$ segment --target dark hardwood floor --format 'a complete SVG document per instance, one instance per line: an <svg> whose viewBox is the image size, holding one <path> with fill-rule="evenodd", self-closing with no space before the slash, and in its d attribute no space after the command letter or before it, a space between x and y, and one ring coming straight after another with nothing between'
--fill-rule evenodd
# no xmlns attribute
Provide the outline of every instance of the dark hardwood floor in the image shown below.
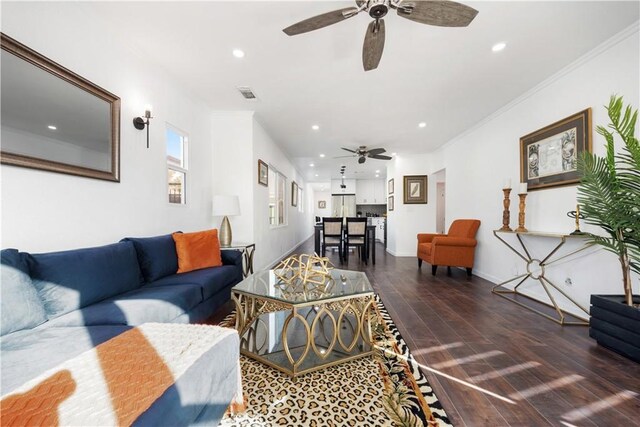
<svg viewBox="0 0 640 427"><path fill-rule="evenodd" d="M561 326L490 293L492 283L475 276L468 279L464 270L455 269L448 278L445 267L440 269L434 278L427 263L419 271L416 258L396 258L386 253L381 245L377 245L377 265L363 265L356 256L350 257L348 265L339 263L337 254L330 256L336 267L364 271L400 330L414 357L423 369L454 425L459 426L640 426L640 365L598 346L588 336L588 328L580 326ZM312 238L297 248L296 253L313 253ZM232 307L228 305L215 316L221 319Z"/></svg>

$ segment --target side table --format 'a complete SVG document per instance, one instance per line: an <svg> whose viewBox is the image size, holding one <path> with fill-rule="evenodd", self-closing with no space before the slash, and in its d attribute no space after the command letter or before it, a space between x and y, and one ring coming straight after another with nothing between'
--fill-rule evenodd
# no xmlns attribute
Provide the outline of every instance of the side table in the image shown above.
<svg viewBox="0 0 640 427"><path fill-rule="evenodd" d="M250 274L254 273L253 261L253 257L255 249L255 243L233 243L228 246L221 246L220 250L237 250L242 252L243 256L243 277L246 278Z"/></svg>
<svg viewBox="0 0 640 427"><path fill-rule="evenodd" d="M569 239L578 239L585 236L576 236L568 234L537 232L532 231L522 232L494 230L493 235L515 253L526 263L526 273L517 276L498 284L491 289L493 293L538 314L543 316L561 325L579 325L588 326L588 320L566 312L559 307L550 291L550 287L556 290L576 307L589 316L588 309L579 304L562 289L550 281L545 275L545 268L558 261L563 260L592 246L590 242L585 242L579 247L571 252L555 258L551 259L565 243ZM538 237L551 239L555 239L558 243L552 250L541 259L532 257L525 243L524 236ZM517 288L528 279L537 280L543 288L551 304L539 300L521 292ZM530 299L554 309L558 317L550 315L514 299L506 296L506 294L518 295ZM519 251L498 234L509 235L515 235L523 251ZM518 281L513 289L503 288L507 283ZM577 321L570 321L566 319L567 315L577 318Z"/></svg>

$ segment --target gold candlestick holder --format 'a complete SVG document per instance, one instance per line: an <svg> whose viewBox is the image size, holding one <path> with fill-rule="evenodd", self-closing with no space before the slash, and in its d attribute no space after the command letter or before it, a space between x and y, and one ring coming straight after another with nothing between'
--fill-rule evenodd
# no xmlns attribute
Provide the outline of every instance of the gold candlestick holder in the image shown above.
<svg viewBox="0 0 640 427"><path fill-rule="evenodd" d="M580 219L584 219L586 217L580 212L580 208L578 204L575 211L569 211L567 214L568 217L575 219L575 231L569 234L574 235L583 235L588 233L586 233L581 231L580 228Z"/></svg>
<svg viewBox="0 0 640 427"><path fill-rule="evenodd" d="M519 232L525 232L529 231L525 228L525 200L527 196L527 193L521 193L523 194L518 194L519 198L519 211L518 220L519 224L517 229L514 231Z"/></svg>
<svg viewBox="0 0 640 427"><path fill-rule="evenodd" d="M505 188L502 190L504 194L503 205L504 208L503 213L503 224L500 230L503 231L514 231L509 227L510 221L510 209L509 211L510 203L510 196L511 188Z"/></svg>

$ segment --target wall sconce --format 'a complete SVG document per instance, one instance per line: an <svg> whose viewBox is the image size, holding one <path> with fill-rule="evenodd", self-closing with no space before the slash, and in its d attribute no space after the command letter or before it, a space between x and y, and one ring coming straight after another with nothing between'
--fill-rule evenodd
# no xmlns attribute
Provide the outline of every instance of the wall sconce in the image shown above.
<svg viewBox="0 0 640 427"><path fill-rule="evenodd" d="M151 114L151 106L145 106L145 110L144 117L137 117L133 119L133 124L136 129L140 130L147 129L147 148L149 148L149 131L150 119L153 118Z"/></svg>

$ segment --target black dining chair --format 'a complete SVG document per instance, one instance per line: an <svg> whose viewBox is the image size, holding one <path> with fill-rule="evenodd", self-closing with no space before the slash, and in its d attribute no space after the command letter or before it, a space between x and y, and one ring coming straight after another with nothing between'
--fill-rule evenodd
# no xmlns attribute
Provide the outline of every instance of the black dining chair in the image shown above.
<svg viewBox="0 0 640 427"><path fill-rule="evenodd" d="M343 256L342 222L342 218L324 217L322 220L323 227L322 256L326 256L326 247L338 247L340 262L342 262Z"/></svg>
<svg viewBox="0 0 640 427"><path fill-rule="evenodd" d="M346 229L344 241L344 259L348 262L349 247L357 247L361 260L367 263L366 238L366 232L367 218L349 217L346 220Z"/></svg>

